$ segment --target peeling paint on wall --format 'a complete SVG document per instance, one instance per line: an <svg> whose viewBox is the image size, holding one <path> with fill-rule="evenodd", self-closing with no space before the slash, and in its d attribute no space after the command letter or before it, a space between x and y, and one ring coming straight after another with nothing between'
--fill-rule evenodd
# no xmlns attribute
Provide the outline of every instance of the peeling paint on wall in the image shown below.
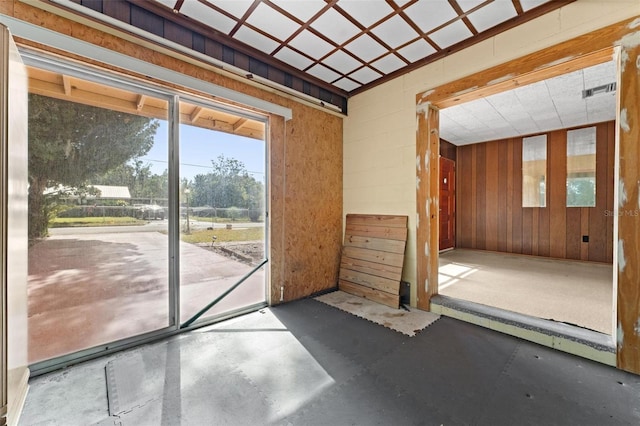
<svg viewBox="0 0 640 426"><path fill-rule="evenodd" d="M425 279L425 282L424 287L425 291L428 291L429 286L428 285L428 279Z"/></svg>
<svg viewBox="0 0 640 426"><path fill-rule="evenodd" d="M420 216L419 212L416 212L416 229L419 229L420 225Z"/></svg>
<svg viewBox="0 0 640 426"><path fill-rule="evenodd" d="M512 73L505 76L497 78L488 82L487 85L488 86L498 84L511 79L515 77L515 74Z"/></svg>
<svg viewBox="0 0 640 426"><path fill-rule="evenodd" d="M618 348L622 347L623 346L624 338L624 330L622 329L622 325L619 321L618 323L617 330L617 344Z"/></svg>
<svg viewBox="0 0 640 426"><path fill-rule="evenodd" d="M425 252L425 256L429 257L429 245L428 240L426 243L425 241L425 246L424 248Z"/></svg>
<svg viewBox="0 0 640 426"><path fill-rule="evenodd" d="M418 115L423 114L421 115L426 115L431 104L430 102L425 102L427 103L418 103L416 106L416 114Z"/></svg>
<svg viewBox="0 0 640 426"><path fill-rule="evenodd" d="M475 86L471 87L455 93L453 96L460 96L470 92L472 92L480 88L478 87L480 86Z"/></svg>
<svg viewBox="0 0 640 426"><path fill-rule="evenodd" d="M623 108L620 112L620 118L619 120L621 129L628 133L631 130L628 121L627 109Z"/></svg>
<svg viewBox="0 0 640 426"><path fill-rule="evenodd" d="M566 57L562 58L561 58L551 62L547 63L536 68L533 70L535 71L562 64L572 60L575 59L575 55L574 55Z"/></svg>
<svg viewBox="0 0 640 426"><path fill-rule="evenodd" d="M626 49L630 48L634 48L640 45L640 31L623 36L618 42L613 44L622 46L621 61L622 69L625 69L627 63L629 59L629 55Z"/></svg>
<svg viewBox="0 0 640 426"><path fill-rule="evenodd" d="M619 185L619 189L618 193L619 197L618 204L619 207L623 207L627 200L626 187L625 189L624 181L620 178Z"/></svg>
<svg viewBox="0 0 640 426"><path fill-rule="evenodd" d="M623 240L619 239L618 242L618 255L617 253L618 265L619 273L623 273L626 266L626 260L624 254L624 244Z"/></svg>
<svg viewBox="0 0 640 426"><path fill-rule="evenodd" d="M631 22L628 26L628 28L633 29L640 27L640 18L637 18Z"/></svg>
<svg viewBox="0 0 640 426"><path fill-rule="evenodd" d="M421 180L419 176L416 176L416 190L419 190L420 188L420 186Z"/></svg>
<svg viewBox="0 0 640 426"><path fill-rule="evenodd" d="M640 317L639 317L635 324L634 329L635 334L638 336L640 336Z"/></svg>
<svg viewBox="0 0 640 426"><path fill-rule="evenodd" d="M417 155L416 158L416 163L417 171L420 172L421 172L421 162L420 155Z"/></svg>

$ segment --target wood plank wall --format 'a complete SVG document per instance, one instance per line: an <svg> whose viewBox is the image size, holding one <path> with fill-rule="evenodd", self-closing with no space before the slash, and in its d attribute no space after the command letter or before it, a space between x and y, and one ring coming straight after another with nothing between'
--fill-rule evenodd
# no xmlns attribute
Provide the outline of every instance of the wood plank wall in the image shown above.
<svg viewBox="0 0 640 426"><path fill-rule="evenodd" d="M596 123L597 142L596 163L596 206L588 208L566 208L566 129L547 133L548 154L547 169L547 208L522 208L522 137L457 147L457 247L479 249L550 257L603 262L613 262L613 187L615 128L615 122ZM589 235L589 243L582 242L582 235Z"/></svg>

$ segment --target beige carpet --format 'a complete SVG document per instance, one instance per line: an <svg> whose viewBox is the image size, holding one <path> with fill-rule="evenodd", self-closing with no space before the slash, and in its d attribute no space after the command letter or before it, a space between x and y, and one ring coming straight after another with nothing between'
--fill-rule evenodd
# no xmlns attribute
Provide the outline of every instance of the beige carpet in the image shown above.
<svg viewBox="0 0 640 426"><path fill-rule="evenodd" d="M612 334L613 324L613 286L612 282L613 270L611 264L553 259L540 257L464 249L458 249L440 254L439 281L439 294L541 318L564 322L608 334Z"/></svg>
<svg viewBox="0 0 640 426"><path fill-rule="evenodd" d="M396 309L356 296L340 291L336 291L314 298L317 300L352 314L409 336L414 336L441 317L437 314L419 310L416 308L409 308L410 312L404 309Z"/></svg>

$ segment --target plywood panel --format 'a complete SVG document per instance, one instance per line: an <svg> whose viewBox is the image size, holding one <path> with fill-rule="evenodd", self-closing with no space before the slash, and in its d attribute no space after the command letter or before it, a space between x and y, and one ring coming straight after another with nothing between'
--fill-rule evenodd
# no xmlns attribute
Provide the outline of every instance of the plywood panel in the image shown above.
<svg viewBox="0 0 640 426"><path fill-rule="evenodd" d="M343 255L341 261L341 269L345 268L351 270L365 273L399 281L401 280L402 271L402 267L391 266L359 259L356 259Z"/></svg>
<svg viewBox="0 0 640 426"><path fill-rule="evenodd" d="M388 293L382 292L346 281L339 281L339 287L342 291L380 303L388 306L397 307L399 304L399 297Z"/></svg>
<svg viewBox="0 0 640 426"><path fill-rule="evenodd" d="M355 259L378 263L384 265L399 267L402 267L404 255L387 252L380 252L354 247L343 247L343 255Z"/></svg>
<svg viewBox="0 0 640 426"><path fill-rule="evenodd" d="M598 188L602 187L595 208L566 208L566 130L548 132L547 199L547 208L522 208L522 137L458 147L459 166L458 171L458 199L461 205L457 212L460 232L459 241L464 242L464 247L502 251L552 257L604 261L612 259L612 244L607 242L607 238L612 238L612 218L607 219L605 211L612 205L612 163L608 157L614 146L614 135L606 130L613 124L609 122L597 125L598 133L597 172ZM590 235L589 243L582 243L582 235Z"/></svg>
<svg viewBox="0 0 640 426"><path fill-rule="evenodd" d="M406 241L407 237L407 228L398 228L373 226L353 224L353 222L346 226L346 234L355 236L366 237L381 238L395 240Z"/></svg>

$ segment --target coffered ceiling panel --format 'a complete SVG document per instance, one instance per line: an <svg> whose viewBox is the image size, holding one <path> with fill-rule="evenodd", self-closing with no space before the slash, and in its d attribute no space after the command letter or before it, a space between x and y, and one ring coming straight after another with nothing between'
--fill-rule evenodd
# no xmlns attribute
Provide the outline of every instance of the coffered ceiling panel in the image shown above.
<svg viewBox="0 0 640 426"><path fill-rule="evenodd" d="M154 43L164 39L170 46L211 56L219 66L230 69L245 77L266 79L346 113L347 98L363 91L563 6L576 0L120 0L116 3L112 0L29 0L57 6L77 14L90 14L93 19L104 16L106 25L114 25L114 20L123 22L124 28L132 26L147 33Z"/></svg>

